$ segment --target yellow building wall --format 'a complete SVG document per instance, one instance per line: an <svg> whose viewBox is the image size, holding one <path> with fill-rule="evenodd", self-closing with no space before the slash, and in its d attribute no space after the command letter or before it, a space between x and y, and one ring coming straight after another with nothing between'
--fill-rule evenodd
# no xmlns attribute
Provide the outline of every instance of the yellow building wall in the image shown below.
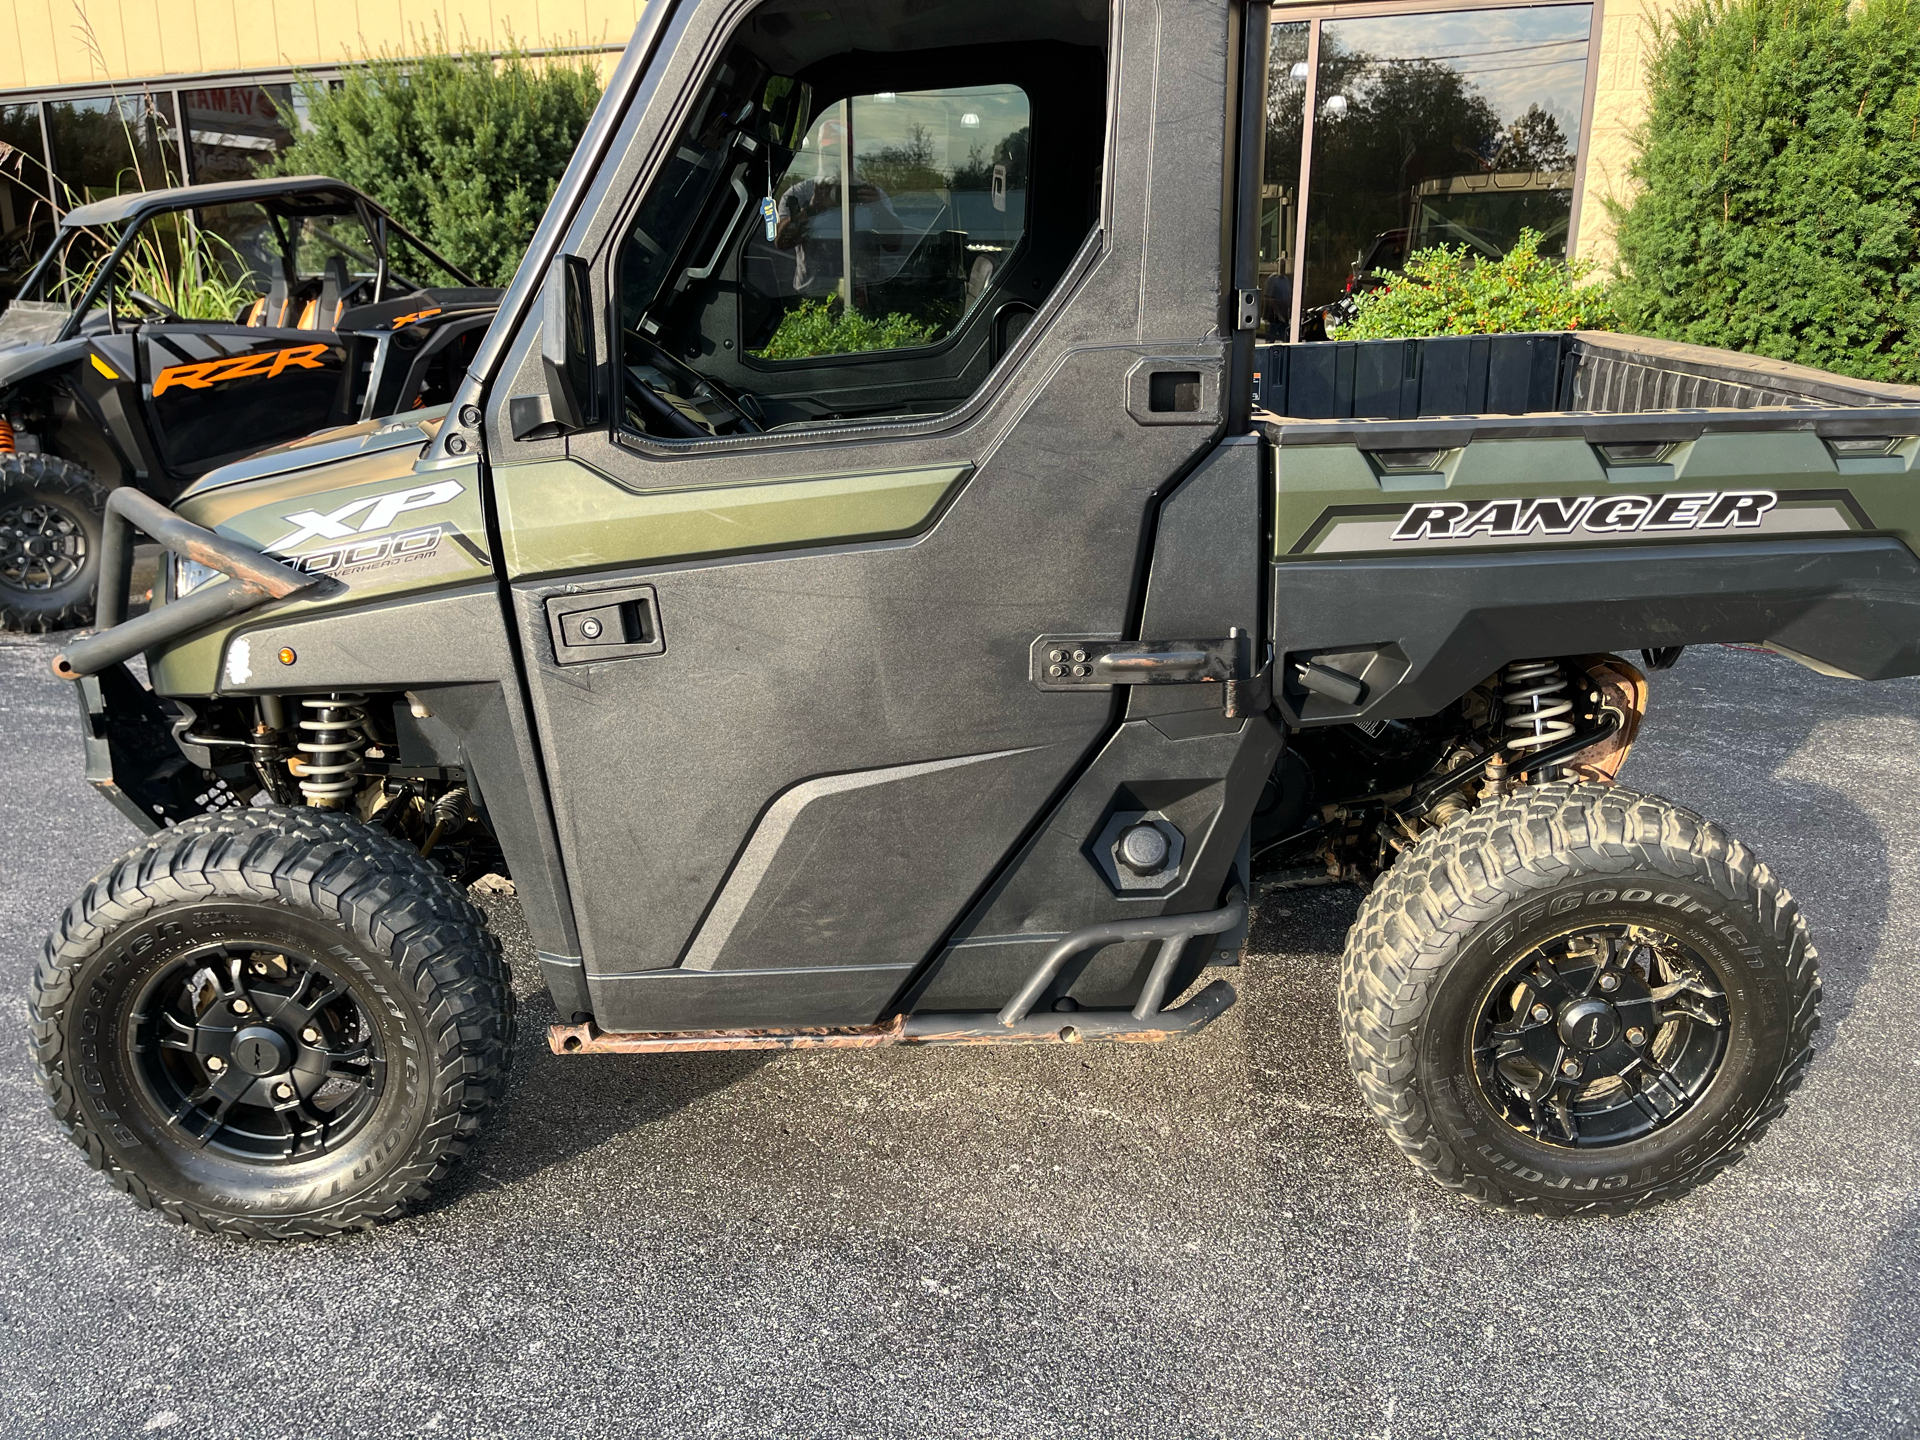
<svg viewBox="0 0 1920 1440"><path fill-rule="evenodd" d="M1633 155L1632 134L1645 117L1647 100L1646 76L1657 20L1675 9L1676 0L1605 0L1598 72L1581 207L1577 255L1609 268L1616 253L1607 199L1626 201L1632 192L1628 171Z"/></svg>
<svg viewBox="0 0 1920 1440"><path fill-rule="evenodd" d="M370 53L420 54L440 34L496 49L515 41L527 48L625 45L643 7L642 0L4 0L0 5L0 91L207 73L337 64Z"/></svg>

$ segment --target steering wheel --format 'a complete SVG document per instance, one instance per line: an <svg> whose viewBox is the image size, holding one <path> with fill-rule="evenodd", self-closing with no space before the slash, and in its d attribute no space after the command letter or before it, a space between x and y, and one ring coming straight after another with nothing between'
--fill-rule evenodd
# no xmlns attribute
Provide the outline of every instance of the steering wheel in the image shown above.
<svg viewBox="0 0 1920 1440"><path fill-rule="evenodd" d="M170 307L136 288L129 288L123 292L125 296L145 310L163 320L179 321L184 318Z"/></svg>
<svg viewBox="0 0 1920 1440"><path fill-rule="evenodd" d="M626 332L646 347L656 361L698 386L703 387L723 404L738 420L746 433L764 433L764 427L740 402L737 396L723 383L698 371L675 356L665 347L633 331Z"/></svg>

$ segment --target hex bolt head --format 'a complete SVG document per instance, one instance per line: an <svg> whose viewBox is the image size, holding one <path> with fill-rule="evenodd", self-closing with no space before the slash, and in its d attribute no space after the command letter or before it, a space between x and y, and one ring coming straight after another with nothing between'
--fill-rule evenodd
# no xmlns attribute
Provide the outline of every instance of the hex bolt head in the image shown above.
<svg viewBox="0 0 1920 1440"><path fill-rule="evenodd" d="M1563 1062L1560 1068L1562 1075L1571 1078L1577 1078L1582 1072L1582 1064L1578 1059L1569 1058Z"/></svg>
<svg viewBox="0 0 1920 1440"><path fill-rule="evenodd" d="M1544 1023L1551 1018L1551 1010L1544 1004L1535 1004L1531 1010L1531 1017L1535 1022Z"/></svg>
<svg viewBox="0 0 1920 1440"><path fill-rule="evenodd" d="M1643 1028L1637 1027L1630 1027L1626 1032L1626 1039L1630 1046L1639 1047L1646 1043L1646 1034Z"/></svg>
<svg viewBox="0 0 1920 1440"><path fill-rule="evenodd" d="M1620 984L1620 978L1618 974L1612 972L1602 973L1599 982L1599 989L1608 992L1612 992L1618 989Z"/></svg>
<svg viewBox="0 0 1920 1440"><path fill-rule="evenodd" d="M479 407L470 404L462 407L460 414L461 423L469 427L476 427L480 424L483 417Z"/></svg>
<svg viewBox="0 0 1920 1440"><path fill-rule="evenodd" d="M295 1092L292 1086L286 1083L280 1083L274 1087L273 1093L276 1099L285 1101L293 1098Z"/></svg>
<svg viewBox="0 0 1920 1440"><path fill-rule="evenodd" d="M310 1045L316 1045L320 1043L321 1037L320 1033L316 1027L309 1025L300 1031L300 1037L302 1041Z"/></svg>
<svg viewBox="0 0 1920 1440"><path fill-rule="evenodd" d="M246 999L241 998L233 1000L231 1008L235 1014L243 1015L251 1013L252 1007Z"/></svg>
<svg viewBox="0 0 1920 1440"><path fill-rule="evenodd" d="M211 1056L206 1058L205 1065L209 1072L217 1074L225 1069L226 1063L220 1056Z"/></svg>

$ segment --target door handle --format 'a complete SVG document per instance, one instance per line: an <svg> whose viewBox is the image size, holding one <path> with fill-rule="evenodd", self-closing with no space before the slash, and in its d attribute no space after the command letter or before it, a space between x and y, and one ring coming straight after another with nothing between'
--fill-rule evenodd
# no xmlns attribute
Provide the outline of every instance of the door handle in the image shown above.
<svg viewBox="0 0 1920 1440"><path fill-rule="evenodd" d="M652 585L551 596L545 602L556 661L563 665L589 663L665 653L665 638L660 626L656 593Z"/></svg>

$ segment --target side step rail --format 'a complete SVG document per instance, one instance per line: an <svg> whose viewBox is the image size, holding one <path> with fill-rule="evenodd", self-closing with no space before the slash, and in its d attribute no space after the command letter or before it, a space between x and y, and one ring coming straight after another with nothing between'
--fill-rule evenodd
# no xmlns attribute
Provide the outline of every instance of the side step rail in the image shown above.
<svg viewBox="0 0 1920 1440"><path fill-rule="evenodd" d="M1244 900L1238 899L1214 911L1087 926L1062 937L1002 1011L901 1014L874 1026L769 1028L670 1032L605 1032L591 1023L549 1026L549 1045L554 1054L623 1054L734 1050L859 1049L898 1045L1073 1044L1095 1039L1152 1044L1192 1034L1222 1015L1238 999L1234 988L1224 980L1212 982L1175 1010L1160 1008L1185 946L1196 937L1219 935L1238 926L1248 914ZM1096 1010L1031 1015L1032 1007L1072 957L1109 943L1147 939L1163 941L1136 1005L1130 1011Z"/></svg>

